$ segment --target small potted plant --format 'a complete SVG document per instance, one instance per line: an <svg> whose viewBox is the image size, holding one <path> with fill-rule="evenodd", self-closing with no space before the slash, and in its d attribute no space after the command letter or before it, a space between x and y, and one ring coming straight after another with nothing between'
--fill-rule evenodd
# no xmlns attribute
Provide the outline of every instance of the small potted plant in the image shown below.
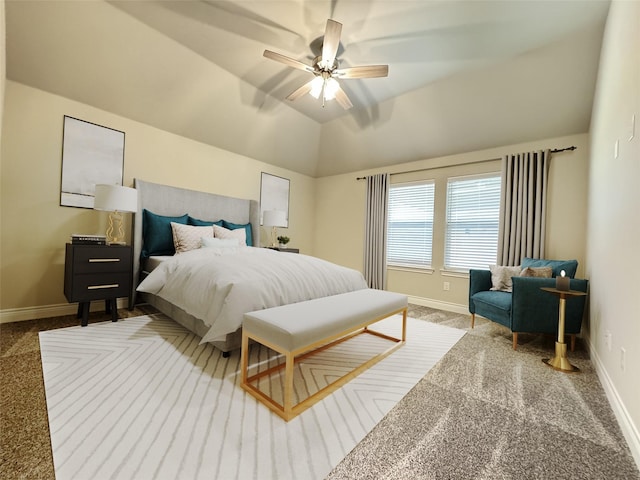
<svg viewBox="0 0 640 480"><path fill-rule="evenodd" d="M290 241L289 237L285 236L278 236L277 238L280 247L285 247L288 242Z"/></svg>

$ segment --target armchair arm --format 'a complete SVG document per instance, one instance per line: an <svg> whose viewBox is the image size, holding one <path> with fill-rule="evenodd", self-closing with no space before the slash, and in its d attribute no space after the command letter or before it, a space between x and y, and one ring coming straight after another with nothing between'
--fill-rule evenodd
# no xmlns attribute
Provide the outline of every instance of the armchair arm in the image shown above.
<svg viewBox="0 0 640 480"><path fill-rule="evenodd" d="M472 297L475 293L482 291L487 291L491 289L492 285L491 276L491 272L488 270L477 270L471 269L469 272L469 309L470 313L475 313L475 306Z"/></svg>
<svg viewBox="0 0 640 480"><path fill-rule="evenodd" d="M555 288L555 278L513 277L512 310L512 331L517 332L548 333L558 332L559 297L541 290L541 286ZM586 296L567 299L565 309L565 334L575 334L580 332ZM570 289L587 292L588 280L578 279L570 279Z"/></svg>

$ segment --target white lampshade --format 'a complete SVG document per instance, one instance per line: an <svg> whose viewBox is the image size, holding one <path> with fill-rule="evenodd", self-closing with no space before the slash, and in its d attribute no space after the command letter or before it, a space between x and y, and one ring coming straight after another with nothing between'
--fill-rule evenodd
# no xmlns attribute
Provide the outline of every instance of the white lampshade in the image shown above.
<svg viewBox="0 0 640 480"><path fill-rule="evenodd" d="M131 212L136 212L137 208L137 190L133 188L116 185L110 185L100 184L95 187L94 209L106 211Z"/></svg>
<svg viewBox="0 0 640 480"><path fill-rule="evenodd" d="M287 221L286 212L277 210L266 210L263 214L263 226L282 227L287 227Z"/></svg>

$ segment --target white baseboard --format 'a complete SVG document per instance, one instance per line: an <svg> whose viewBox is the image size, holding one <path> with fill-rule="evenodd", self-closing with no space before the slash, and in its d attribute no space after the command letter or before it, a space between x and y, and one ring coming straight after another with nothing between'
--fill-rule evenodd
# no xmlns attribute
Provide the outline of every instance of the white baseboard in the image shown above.
<svg viewBox="0 0 640 480"><path fill-rule="evenodd" d="M77 303L67 304L61 304L33 307L9 309L0 310L0 324L46 318L68 315L73 315L77 313ZM91 302L90 311L103 311L105 307L104 301ZM117 308L128 308L128 298L122 298L117 300Z"/></svg>
<svg viewBox="0 0 640 480"><path fill-rule="evenodd" d="M602 385L615 416L628 445L637 467L640 469L640 434L637 427L630 416L611 379L604 365L600 359L591 341L590 334L584 336L586 345L589 350L589 355L594 366L599 379Z"/></svg>
<svg viewBox="0 0 640 480"><path fill-rule="evenodd" d="M408 296L409 303L445 311L466 315L470 315L467 304L463 305L439 301L422 297Z"/></svg>

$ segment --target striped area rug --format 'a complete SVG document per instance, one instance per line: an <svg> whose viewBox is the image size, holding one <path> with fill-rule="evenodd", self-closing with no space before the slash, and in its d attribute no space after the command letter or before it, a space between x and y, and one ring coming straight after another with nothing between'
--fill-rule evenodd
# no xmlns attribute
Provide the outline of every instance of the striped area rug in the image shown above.
<svg viewBox="0 0 640 480"><path fill-rule="evenodd" d="M108 322L41 332L40 341L56 480L75 479L323 479L342 459L463 335L465 331L408 318L407 344L289 422L285 422L239 387L239 352L233 352L229 358L222 358L221 353L162 314L124 319L116 323ZM309 359L296 370L296 395L300 398L318 389L352 367L353 362L364 361L389 343L371 335L361 335ZM281 360L265 347L254 345L251 351L251 363L261 370ZM400 316L395 316L376 324L376 329L394 335L400 333ZM278 391L279 379L275 375L270 383L260 387Z"/></svg>

